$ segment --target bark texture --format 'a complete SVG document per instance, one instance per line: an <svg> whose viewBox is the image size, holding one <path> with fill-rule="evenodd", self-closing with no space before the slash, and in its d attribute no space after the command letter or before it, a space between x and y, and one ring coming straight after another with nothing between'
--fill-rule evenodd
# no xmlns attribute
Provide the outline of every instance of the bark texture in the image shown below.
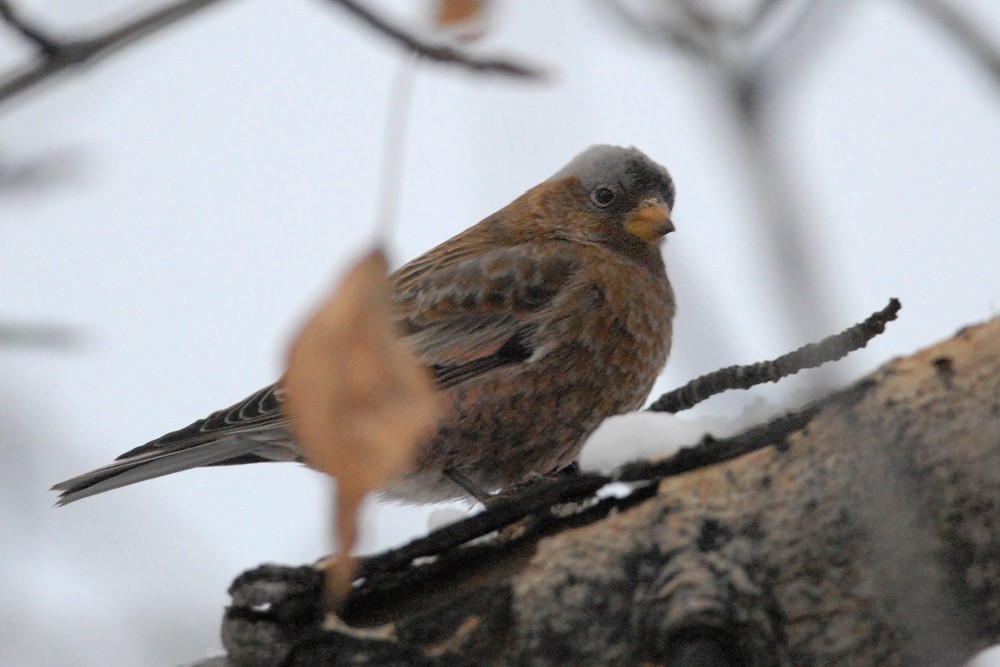
<svg viewBox="0 0 1000 667"><path fill-rule="evenodd" d="M320 607L322 575L312 568L265 567L242 575L233 585L234 604L227 610L223 634L231 665L313 665L317 664L448 665L660 664L665 665L957 665L1000 639L1000 320L962 330L952 339L908 358L895 360L852 387L826 399L805 426L767 447L733 460L663 480L652 495L588 524L584 520L535 537L523 523L480 544L404 568L388 579L359 584L340 621L324 623Z"/></svg>

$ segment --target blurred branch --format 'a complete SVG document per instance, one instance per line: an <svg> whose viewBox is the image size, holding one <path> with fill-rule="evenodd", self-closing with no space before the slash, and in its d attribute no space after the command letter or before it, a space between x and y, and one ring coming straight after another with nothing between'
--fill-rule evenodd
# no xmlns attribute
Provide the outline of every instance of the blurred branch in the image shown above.
<svg viewBox="0 0 1000 667"><path fill-rule="evenodd" d="M79 174L82 158L77 151L70 149L60 149L37 154L32 156L11 158L0 152L0 196L21 195L60 183L71 181Z"/></svg>
<svg viewBox="0 0 1000 667"><path fill-rule="evenodd" d="M645 16L640 16L620 0L613 0L607 3L598 3L603 8L610 8L616 17L628 28L651 44L659 46L666 44L680 51L701 59L714 62L718 55L714 44L706 39L702 31L689 30L684 26L675 25L672 21L664 20L655 21Z"/></svg>
<svg viewBox="0 0 1000 667"><path fill-rule="evenodd" d="M410 51L433 61L458 65L474 71L503 74L523 78L542 78L541 70L501 58L480 58L443 44L432 44L417 37L392 24L387 20L355 0L327 0L333 4L339 5L377 31Z"/></svg>
<svg viewBox="0 0 1000 667"><path fill-rule="evenodd" d="M37 62L26 70L6 77L0 81L0 103L5 102L54 75L70 68L92 62L176 22L204 8L214 4L220 0L183 0L157 9L96 36L88 38L63 40L55 38L26 20L16 12L7 0L0 0L0 17L12 29L36 45L40 57Z"/></svg>
<svg viewBox="0 0 1000 667"><path fill-rule="evenodd" d="M713 66L732 76L746 77L750 71L760 78L768 71L776 53L785 49L820 5L831 4L820 0L761 0L751 8L747 17L736 18L716 11L692 0L676 0L670 3L654 3L658 10L666 13L660 16L638 13L622 0L615 0L601 6L610 8L619 20L633 31L654 44L668 46ZM781 27L759 46L760 36L776 25Z"/></svg>
<svg viewBox="0 0 1000 667"><path fill-rule="evenodd" d="M181 0L159 8L93 37L64 39L55 37L22 16L8 0L0 0L0 20L36 47L38 59L25 69L11 73L0 79L0 105L49 78L71 68L92 62L220 1L218 0ZM446 45L430 44L398 28L354 0L329 0L353 14L378 31L415 53L434 61L456 64L475 71L504 74L524 78L539 78L543 75L537 69L502 58L480 58Z"/></svg>
<svg viewBox="0 0 1000 667"><path fill-rule="evenodd" d="M804 324L811 323L821 330L831 328L829 309L836 299L819 273L805 236L806 228L789 174L778 151L778 139L768 129L769 104L781 89L785 73L793 67L801 67L808 52L816 50L815 27L828 28L831 11L843 11L846 3L827 0L758 0L743 17L714 10L692 0L672 2L647 2L645 11L639 11L620 0L607 4L624 24L651 43L681 52L714 75L709 78L726 97L739 131L748 173L753 180L752 193L757 202L773 257L769 263L775 267L784 300L785 329L808 336Z"/></svg>
<svg viewBox="0 0 1000 667"><path fill-rule="evenodd" d="M0 322L0 348L18 346L23 347L70 348L78 346L82 340L78 330L62 325L48 324L23 324L19 325Z"/></svg>
<svg viewBox="0 0 1000 667"><path fill-rule="evenodd" d="M58 44L47 35L37 28L25 22L14 10L7 0L0 0L0 17L7 23L10 28L19 33L26 39L34 43L43 53L50 53L58 50Z"/></svg>
<svg viewBox="0 0 1000 667"><path fill-rule="evenodd" d="M949 0L909 0L910 4L922 12L942 29L981 66L986 69L995 84L1000 86L1000 48L969 14Z"/></svg>
<svg viewBox="0 0 1000 667"><path fill-rule="evenodd" d="M828 31L832 22L823 12L844 11L845 5L841 0L805 0L792 10L780 32L771 39L764 42L748 60L746 70L753 73L758 85L777 86L777 79L785 70L802 64L807 51L815 47L816 39L810 39L818 33L814 30L810 30L810 26L821 27ZM760 5L770 7L771 11L757 11L745 34L749 37L756 27L771 19L774 13L780 2L762 2Z"/></svg>

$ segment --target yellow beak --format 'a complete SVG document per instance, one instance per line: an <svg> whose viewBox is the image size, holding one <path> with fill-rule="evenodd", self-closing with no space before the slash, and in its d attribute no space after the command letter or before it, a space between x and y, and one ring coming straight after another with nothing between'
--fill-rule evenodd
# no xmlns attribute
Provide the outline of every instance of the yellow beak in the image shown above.
<svg viewBox="0 0 1000 667"><path fill-rule="evenodd" d="M671 211L660 198L649 198L640 203L634 210L627 214L624 223L625 230L648 243L654 243L660 240L668 233L674 230L674 225L670 219Z"/></svg>

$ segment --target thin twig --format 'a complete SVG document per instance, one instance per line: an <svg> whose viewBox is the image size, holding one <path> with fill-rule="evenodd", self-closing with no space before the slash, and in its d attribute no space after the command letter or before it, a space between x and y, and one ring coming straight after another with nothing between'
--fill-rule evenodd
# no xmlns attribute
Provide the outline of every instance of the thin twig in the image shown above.
<svg viewBox="0 0 1000 667"><path fill-rule="evenodd" d="M602 9L610 9L614 16L637 35L652 45L661 47L666 46L708 62L717 62L721 56L716 44L711 42L703 33L687 26L677 26L667 19L655 20L650 17L638 15L620 0L611 1L599 0L596 5Z"/></svg>
<svg viewBox="0 0 1000 667"><path fill-rule="evenodd" d="M13 11L6 0L2 0L0 7L0 16L13 28L36 44L42 57L38 62L24 71L0 80L0 104L40 83L44 80L71 67L91 62L151 34L219 1L215 0L185 0L159 8L103 33L89 38L61 41L53 38L37 28L29 25Z"/></svg>
<svg viewBox="0 0 1000 667"><path fill-rule="evenodd" d="M748 18L734 33L739 37L744 37L756 31L760 26L769 21L779 8L783 0L761 0L758 4L753 7Z"/></svg>
<svg viewBox="0 0 1000 667"><path fill-rule="evenodd" d="M430 60L458 65L474 71L503 74L523 78L541 78L544 74L538 69L503 58L480 58L443 44L432 44L408 33L354 0L327 0L340 6L376 30L412 52L416 53Z"/></svg>
<svg viewBox="0 0 1000 667"><path fill-rule="evenodd" d="M815 45L816 41L807 27L820 23L813 18L820 15L822 10L827 9L832 0L808 0L797 4L793 13L786 21L780 32L759 47L746 64L747 71L751 71L755 77L762 80L761 85L774 86L774 81L784 68L802 66L806 60L802 51ZM768 15L757 15L757 21L764 21ZM822 27L828 30L830 21L823 21ZM844 9L843 3L838 3L840 10Z"/></svg>
<svg viewBox="0 0 1000 667"><path fill-rule="evenodd" d="M815 368L825 363L839 359L852 351L865 347L870 340L884 331L886 323L895 319L902 304L894 297L885 308L873 314L862 322L817 343L809 344L776 359L745 366L731 366L697 378L687 384L660 397L648 409L652 411L675 413L688 409L714 395L736 388L746 389L766 382L774 382L808 368Z"/></svg>
<svg viewBox="0 0 1000 667"><path fill-rule="evenodd" d="M14 30L33 43L44 53L52 53L58 49L58 42L38 28L25 21L14 9L7 0L0 0L0 18Z"/></svg>
<svg viewBox="0 0 1000 667"><path fill-rule="evenodd" d="M81 166L81 157L77 152L67 149L57 149L25 157L11 158L5 155L0 155L0 195L24 195L34 190L57 185L61 182L70 181L77 176ZM8 224L13 221L9 219L0 224Z"/></svg>

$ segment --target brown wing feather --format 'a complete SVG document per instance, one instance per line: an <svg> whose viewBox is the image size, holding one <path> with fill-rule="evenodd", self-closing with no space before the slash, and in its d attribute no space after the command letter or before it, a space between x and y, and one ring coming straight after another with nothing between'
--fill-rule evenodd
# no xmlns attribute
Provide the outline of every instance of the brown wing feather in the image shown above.
<svg viewBox="0 0 1000 667"><path fill-rule="evenodd" d="M449 385L476 374L503 365L526 359L533 351L531 339L537 320L578 267L567 257L561 242L536 245L520 245L483 252L424 274L418 279L397 284L395 298L401 326L407 341L438 378Z"/></svg>

